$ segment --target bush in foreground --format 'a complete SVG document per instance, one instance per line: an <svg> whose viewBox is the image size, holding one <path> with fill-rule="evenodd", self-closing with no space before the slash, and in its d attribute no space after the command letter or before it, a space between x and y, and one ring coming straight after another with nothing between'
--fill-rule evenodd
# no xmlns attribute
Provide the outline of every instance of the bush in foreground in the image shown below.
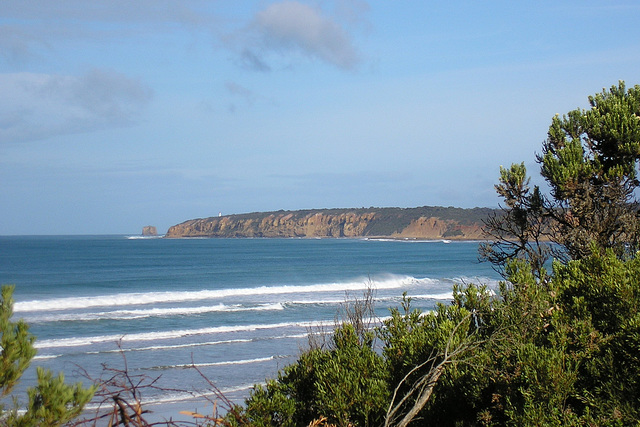
<svg viewBox="0 0 640 427"><path fill-rule="evenodd" d="M240 411L243 421L233 425L280 426L301 426L322 418L337 426L423 425L427 426L496 425L630 425L640 418L640 263L638 259L621 260L609 249L580 260L554 264L552 274L536 277L527 262L511 263L508 269L509 281L502 282L499 294L493 297L486 289L472 286L456 288L453 304L438 306L434 312L426 313L411 309L407 298L400 308L391 309L391 317L375 330L376 340L359 341L351 324L345 323L336 328L331 348L309 350L265 386L257 386ZM378 341L377 351L371 344Z"/></svg>

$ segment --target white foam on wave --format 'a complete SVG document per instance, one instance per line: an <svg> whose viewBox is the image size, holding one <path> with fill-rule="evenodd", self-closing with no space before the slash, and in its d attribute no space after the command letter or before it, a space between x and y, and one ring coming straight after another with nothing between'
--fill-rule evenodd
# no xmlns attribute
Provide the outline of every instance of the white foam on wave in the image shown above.
<svg viewBox="0 0 640 427"><path fill-rule="evenodd" d="M57 358L61 356L60 354L56 354L54 355L38 355L34 356L33 360L42 360L53 359Z"/></svg>
<svg viewBox="0 0 640 427"><path fill-rule="evenodd" d="M186 369L196 367L196 368L209 367L221 366L236 365L242 365L260 363L277 359L279 357L273 356L268 357L254 358L255 359L236 360L204 363L182 364L175 365L157 366L149 368L144 368L147 370L156 370L179 369Z"/></svg>
<svg viewBox="0 0 640 427"><path fill-rule="evenodd" d="M486 277L473 277L462 276L451 279L452 282L460 284L474 284L479 286L482 285L486 285L490 289L498 287L500 280Z"/></svg>
<svg viewBox="0 0 640 427"><path fill-rule="evenodd" d="M68 321L120 320L130 320L154 317L186 316L219 312L267 311L275 311L284 310L284 306L278 302L273 304L262 304L255 306L248 306L219 304L211 306L190 307L160 308L129 310L119 310L98 312L59 314L54 314L26 316L25 320L30 323Z"/></svg>
<svg viewBox="0 0 640 427"><path fill-rule="evenodd" d="M127 334L116 334L82 337L75 337L55 339L47 339L35 342L34 346L40 349L66 347L77 347L110 342L135 342L159 340L173 339L185 337L211 334L235 332L240 332L293 327L300 327L305 328L318 326L323 324L323 322L312 321L314 322L290 322L270 324L237 325L231 326L223 326L183 330L176 330Z"/></svg>
<svg viewBox="0 0 640 427"><path fill-rule="evenodd" d="M100 307L139 305L209 300L227 297L273 295L308 293L361 291L372 285L377 289L397 289L420 284L432 279L418 279L408 276L389 275L380 280L360 279L355 281L309 285L264 286L251 288L239 288L193 291L130 293L83 297L72 297L16 302L14 306L14 312L31 312L54 311Z"/></svg>
<svg viewBox="0 0 640 427"><path fill-rule="evenodd" d="M174 421L179 421L181 418L177 412L185 408L179 406L174 408L173 405L185 405L186 408L193 408L192 403L198 402L202 406L206 407L211 405L211 402L217 400L219 397L218 393L210 390L210 388L205 391L177 391L167 392L158 396L147 397L143 402L143 407L151 407L163 404L163 408L173 408L175 413L169 411L166 415L171 417ZM249 383L235 386L224 387L218 391L224 396L234 393L243 392L253 389L257 383ZM87 414L96 411L102 412L113 410L110 406L93 402L84 407ZM166 425L165 418L158 419L158 424ZM154 409L151 413L157 413L162 415L162 409ZM188 407L185 402L190 402ZM265 386L264 382L259 384ZM191 420L187 415L183 415Z"/></svg>
<svg viewBox="0 0 640 427"><path fill-rule="evenodd" d="M208 341L180 344L156 345L140 347L122 348L104 350L90 351L83 352L82 354L91 355L121 353L151 351L159 351L198 347L220 345L228 344L249 343L255 341L256 339L249 338L245 339L233 339L213 341ZM308 331L303 333L295 334L276 335L265 338L261 338L258 340L270 339L268 340L291 339L298 339L305 338L309 335ZM61 354L54 354L52 355L38 355L33 358L35 359L53 359L64 356Z"/></svg>
<svg viewBox="0 0 640 427"><path fill-rule="evenodd" d="M150 399L144 402L145 405L153 405L177 403L200 398L204 398L217 397L217 393L210 391L205 392L182 392L168 393L162 396ZM250 390L255 387L256 383L252 383L248 384L243 384L235 386L226 387L219 390L222 395ZM258 383L261 385L266 385L263 383Z"/></svg>
<svg viewBox="0 0 640 427"><path fill-rule="evenodd" d="M453 293L451 292L443 292L445 293L433 294L411 295L410 297L413 299L418 299L439 300L449 300L453 299Z"/></svg>

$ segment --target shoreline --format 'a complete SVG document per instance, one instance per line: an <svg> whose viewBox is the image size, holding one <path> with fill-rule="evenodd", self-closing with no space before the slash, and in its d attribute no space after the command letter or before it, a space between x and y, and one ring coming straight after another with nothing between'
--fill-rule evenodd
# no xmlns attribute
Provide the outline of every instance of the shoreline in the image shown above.
<svg viewBox="0 0 640 427"><path fill-rule="evenodd" d="M360 240L383 241L405 241L428 242L440 242L444 243L463 242L476 242L480 243L490 241L490 239L474 238L460 238L452 237L448 238L442 237L411 237L389 236L343 236L339 237L329 236L236 236L219 236L215 235L197 236L173 236L163 235L153 238L158 239L174 239L178 240L183 239L255 239L275 240L279 239L320 240ZM125 236L130 239L151 239L151 238L139 236Z"/></svg>

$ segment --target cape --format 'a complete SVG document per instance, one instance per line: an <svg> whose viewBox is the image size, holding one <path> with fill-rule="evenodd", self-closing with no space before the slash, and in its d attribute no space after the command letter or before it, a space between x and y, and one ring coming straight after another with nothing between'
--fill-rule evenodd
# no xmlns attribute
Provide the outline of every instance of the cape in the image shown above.
<svg viewBox="0 0 640 427"><path fill-rule="evenodd" d="M249 213L196 219L189 220L170 227L165 236L169 238L205 237L216 238L244 237L249 238L322 238L326 237L341 238L374 238L476 240L483 239L483 220L497 210L489 208L479 208L467 209L451 207L435 207L425 206L414 208L368 208L346 209L322 209Z"/></svg>

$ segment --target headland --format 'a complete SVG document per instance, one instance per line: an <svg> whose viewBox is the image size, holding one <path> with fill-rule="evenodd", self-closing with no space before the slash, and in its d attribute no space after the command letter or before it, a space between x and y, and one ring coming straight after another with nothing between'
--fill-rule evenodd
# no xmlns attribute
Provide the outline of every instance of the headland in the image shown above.
<svg viewBox="0 0 640 427"><path fill-rule="evenodd" d="M477 208L467 209L451 207L440 207L424 206L413 208L380 208L322 209L262 212L192 219L170 227L165 237L170 238L259 238L377 238L447 240L479 240L484 238L482 230L484 220L497 210L489 208Z"/></svg>

